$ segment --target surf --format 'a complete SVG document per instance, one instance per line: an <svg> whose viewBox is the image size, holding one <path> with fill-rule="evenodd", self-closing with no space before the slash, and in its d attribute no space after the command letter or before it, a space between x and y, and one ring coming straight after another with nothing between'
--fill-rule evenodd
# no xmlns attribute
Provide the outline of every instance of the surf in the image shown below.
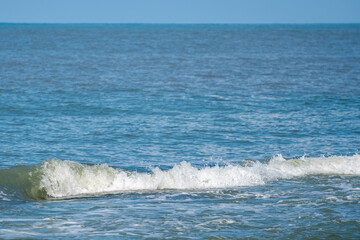
<svg viewBox="0 0 360 240"><path fill-rule="evenodd" d="M111 167L106 164L92 165L83 164L67 160L49 159L36 166L19 166L9 169L0 169L0 189L3 194L11 192L16 196L21 196L27 199L34 200L61 199L79 196L87 196L117 193L125 191L164 190L168 189L187 190L244 187L262 185L278 180L315 175L345 175L360 176L360 154L351 156L337 156L313 158L309 157L303 157L296 159L284 159L280 154L267 162L251 161L244 161L237 164L233 164L198 167L184 161L167 170L163 170L158 167L151 168L149 172L132 171Z"/></svg>

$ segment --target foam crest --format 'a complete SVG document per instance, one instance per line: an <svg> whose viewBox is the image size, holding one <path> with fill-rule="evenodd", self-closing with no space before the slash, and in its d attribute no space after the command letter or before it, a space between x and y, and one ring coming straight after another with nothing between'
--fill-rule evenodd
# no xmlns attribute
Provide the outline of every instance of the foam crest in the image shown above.
<svg viewBox="0 0 360 240"><path fill-rule="evenodd" d="M343 156L326 157L318 158L305 158L286 160L280 155L270 160L268 163L252 162L246 166L234 165L206 167L198 169L187 162L182 162L176 165L170 170L162 170L158 168L154 168L151 173L142 173L126 171L119 169L112 168L105 164L91 166L69 161L53 160L49 160L41 164L37 170L36 175L41 176L39 182L34 187L33 193L39 192L51 198L64 198L79 195L97 194L126 191L148 190L171 189L201 189L234 187L262 185L275 180L321 174L326 175L360 175L360 156L356 155L347 157Z"/></svg>
<svg viewBox="0 0 360 240"><path fill-rule="evenodd" d="M54 159L48 160L37 166L21 166L10 169L0 170L0 199L4 201L10 196L23 196L30 199L66 198L77 196L91 195L129 191L176 189L204 189L238 187L263 185L273 181L311 175L349 175L360 176L360 155L346 156L339 156L315 158L301 157L303 158L286 160L280 155L275 157L266 163L250 161L235 165L217 166L198 168L185 161L175 165L170 170L162 170L154 167L149 173L141 173L134 171L128 171L110 167L106 164L96 165L90 165L82 164L71 161L65 161Z"/></svg>

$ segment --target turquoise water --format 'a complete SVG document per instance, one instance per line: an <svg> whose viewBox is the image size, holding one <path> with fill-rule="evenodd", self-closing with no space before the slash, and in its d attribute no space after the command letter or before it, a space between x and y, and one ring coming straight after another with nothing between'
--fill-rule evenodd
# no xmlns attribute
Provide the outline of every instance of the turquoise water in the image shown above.
<svg viewBox="0 0 360 240"><path fill-rule="evenodd" d="M216 25L68 24L0 24L0 238L8 239L15 238L185 238L283 238L356 239L360 238L360 92L360 25Z"/></svg>

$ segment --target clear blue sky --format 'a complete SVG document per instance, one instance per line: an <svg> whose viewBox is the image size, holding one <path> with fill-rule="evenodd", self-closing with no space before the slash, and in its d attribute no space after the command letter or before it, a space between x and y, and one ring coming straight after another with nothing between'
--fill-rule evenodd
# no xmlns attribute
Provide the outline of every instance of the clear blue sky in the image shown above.
<svg viewBox="0 0 360 240"><path fill-rule="evenodd" d="M360 23L360 0L0 0L0 22L43 23Z"/></svg>

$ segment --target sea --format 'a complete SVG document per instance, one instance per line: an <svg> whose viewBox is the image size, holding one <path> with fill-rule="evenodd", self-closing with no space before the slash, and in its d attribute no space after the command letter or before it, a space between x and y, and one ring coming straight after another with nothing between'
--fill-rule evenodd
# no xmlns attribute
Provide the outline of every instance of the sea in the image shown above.
<svg viewBox="0 0 360 240"><path fill-rule="evenodd" d="M4 24L0 25L0 239L360 239L360 24L267 24L263 25L217 24Z"/></svg>

